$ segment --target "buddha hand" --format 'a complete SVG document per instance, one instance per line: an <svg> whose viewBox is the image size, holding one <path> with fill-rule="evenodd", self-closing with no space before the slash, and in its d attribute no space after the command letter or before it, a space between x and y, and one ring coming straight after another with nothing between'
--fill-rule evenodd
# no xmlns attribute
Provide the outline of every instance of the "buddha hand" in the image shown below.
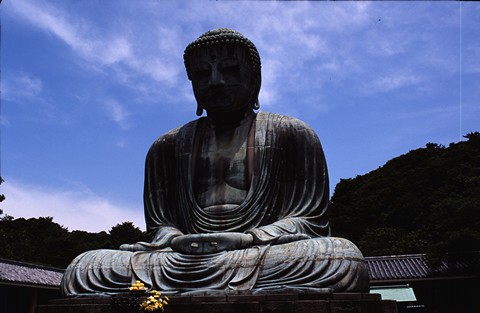
<svg viewBox="0 0 480 313"><path fill-rule="evenodd" d="M227 232L223 233L192 234L183 235L173 238L171 244L171 248L175 251L184 254L192 254L196 255L201 254L209 254L232 250L243 249L252 246L253 242L253 237L251 234L247 234L234 232Z"/></svg>
<svg viewBox="0 0 480 313"><path fill-rule="evenodd" d="M283 244L291 242L303 240L312 238L311 237L311 236L304 234L285 234L287 235L282 235L278 237L273 241L269 244L274 245L276 245Z"/></svg>

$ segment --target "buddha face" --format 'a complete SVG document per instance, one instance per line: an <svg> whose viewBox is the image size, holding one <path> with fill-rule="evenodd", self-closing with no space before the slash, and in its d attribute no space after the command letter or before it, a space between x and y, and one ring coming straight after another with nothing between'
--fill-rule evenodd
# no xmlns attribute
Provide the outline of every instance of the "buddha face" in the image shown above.
<svg viewBox="0 0 480 313"><path fill-rule="evenodd" d="M251 107L256 97L255 79L250 65L247 60L247 54L246 50L243 46L223 44L197 49L190 55L191 73L192 84L195 97L200 107L206 109L207 113L216 113L240 111Z"/></svg>

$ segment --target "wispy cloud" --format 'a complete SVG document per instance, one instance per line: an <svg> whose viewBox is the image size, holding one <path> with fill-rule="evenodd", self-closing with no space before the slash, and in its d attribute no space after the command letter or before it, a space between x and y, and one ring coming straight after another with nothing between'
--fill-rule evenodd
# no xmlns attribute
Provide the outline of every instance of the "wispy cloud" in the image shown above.
<svg viewBox="0 0 480 313"><path fill-rule="evenodd" d="M110 42L104 48L101 44L99 48L104 49L103 53L99 54L103 57L101 59L105 61L108 64L115 63L127 60L132 57L132 51L131 44L126 38L118 37L116 38L111 38Z"/></svg>
<svg viewBox="0 0 480 313"><path fill-rule="evenodd" d="M197 32L197 36L212 27L205 28L205 25L212 24L216 27L233 27L243 32L256 43L264 60L263 81L261 100L265 107L277 105L282 97L282 91L294 90L306 84L306 75L299 75L309 69L306 63L321 56L328 62L336 50L326 32L341 34L353 28L361 28L368 20L369 12L367 3L355 3L339 6L333 5L321 6L310 3L275 3L271 2L236 3L233 11L230 3L214 3L190 2L178 4L174 3L149 3L143 6L125 8L122 23L109 24L102 28L90 20L83 19L81 15L75 17L59 5L41 3L28 0L20 0L11 5L18 15L44 31L52 34L65 43L83 58L102 70L111 69L109 76L134 88L137 92L158 97L158 93L151 93L155 88L150 81L145 89L145 76L169 89L172 94L178 94L178 79L184 73L181 55L186 44L195 38L188 34ZM140 16L149 24L132 22L134 15L136 19ZM181 10L184 14L173 17L169 12ZM256 23L245 24L245 16ZM346 68L330 68L330 71L343 70ZM209 10L203 10L206 4Z"/></svg>
<svg viewBox="0 0 480 313"><path fill-rule="evenodd" d="M2 97L6 100L17 102L23 99L31 99L39 96L43 89L43 85L42 81L38 78L30 74L21 72L14 75L10 75L2 80Z"/></svg>
<svg viewBox="0 0 480 313"><path fill-rule="evenodd" d="M113 121L122 129L127 129L129 128L129 124L127 120L128 116L130 115L126 109L117 101L113 99L109 99L105 101L104 100L103 104L106 111L108 117Z"/></svg>
<svg viewBox="0 0 480 313"><path fill-rule="evenodd" d="M363 89L365 93L371 94L375 94L387 92L401 88L410 86L415 85L421 82L421 76L411 73L393 73L388 75L382 75L373 79L372 81L366 83Z"/></svg>
<svg viewBox="0 0 480 313"><path fill-rule="evenodd" d="M90 66L102 67L110 67L120 75L116 78L120 80L141 75L147 75L156 81L169 82L174 80L179 71L166 60L159 55L157 50L155 55L153 51L144 51L144 43L140 43L137 37L141 38L128 29L129 25L127 19L121 28L112 30L105 30L90 21L73 15L53 5L25 0L19 0L11 3L11 7L16 14L36 27L57 37L85 60L91 62ZM167 42L173 43L171 30L165 29L149 40L161 35L161 42L165 49L169 49ZM159 47L149 42L148 46Z"/></svg>
<svg viewBox="0 0 480 313"><path fill-rule="evenodd" d="M56 189L24 184L7 180L2 186L2 193L6 195L6 199L2 204L2 208L6 214L16 217L41 217L52 216L54 221L66 227L70 230L83 230L92 232L107 231L113 226L124 221L130 221L140 228L144 228L143 212L141 208L136 210L125 205L120 205L92 193L83 189L67 190L60 190Z"/></svg>
<svg viewBox="0 0 480 313"><path fill-rule="evenodd" d="M94 48L94 42L82 37L78 32L79 28L86 27L84 23L71 24L68 20L64 13L50 6L48 8L38 6L38 3L34 4L33 2L20 0L18 1L12 2L11 7L16 13L36 26L58 37L73 49L87 56L91 55L95 49Z"/></svg>

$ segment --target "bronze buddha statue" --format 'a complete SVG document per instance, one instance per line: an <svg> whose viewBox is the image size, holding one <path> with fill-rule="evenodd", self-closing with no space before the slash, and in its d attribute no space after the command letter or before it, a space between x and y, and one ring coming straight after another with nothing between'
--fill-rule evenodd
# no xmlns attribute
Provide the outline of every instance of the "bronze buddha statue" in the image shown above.
<svg viewBox="0 0 480 313"><path fill-rule="evenodd" d="M152 236L152 241L120 246L120 250L101 250L89 251L77 257L66 270L62 284L62 291L66 296L116 293L124 291L136 280L141 280L147 287L167 293L192 293L206 291L250 291L254 293L277 288L306 288L318 291L353 292L366 292L369 288L367 266L359 249L346 239L331 237L327 214L329 192L327 167L319 138L309 126L297 119L272 113L256 112L259 108L258 96L261 84L260 57L254 44L238 32L224 28L207 32L186 47L184 58L187 74L192 83L197 105L197 116L205 110L207 115L168 132L155 141L147 154L144 193L144 205L147 230Z"/></svg>

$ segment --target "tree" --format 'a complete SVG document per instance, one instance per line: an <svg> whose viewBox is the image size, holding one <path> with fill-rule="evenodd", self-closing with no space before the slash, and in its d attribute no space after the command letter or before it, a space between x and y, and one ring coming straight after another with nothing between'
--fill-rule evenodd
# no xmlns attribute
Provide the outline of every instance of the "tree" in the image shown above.
<svg viewBox="0 0 480 313"><path fill-rule="evenodd" d="M110 232L110 239L114 249L118 249L120 245L125 244L129 244L147 240L145 233L140 230L139 228L134 226L132 222L122 222L124 223L118 224L111 228Z"/></svg>
<svg viewBox="0 0 480 313"><path fill-rule="evenodd" d="M62 268L65 268L78 255L86 251L100 249L118 249L119 245L125 243L133 243L139 241L145 241L146 234L136 227L130 222L125 222L112 227L110 234L104 231L97 233L91 233L84 231L75 231L69 232L68 229L54 222L52 217L48 217L32 218L28 219L20 218L14 219L13 217L8 219L0 219L0 258L3 258Z"/></svg>
<svg viewBox="0 0 480 313"><path fill-rule="evenodd" d="M333 235L347 238L356 243L365 255L379 255L427 252L431 256L442 256L448 253L457 255L480 249L480 133L476 132L465 135L468 140L450 144L448 148L434 143L427 143L426 148L416 149L389 161L381 167L367 174L350 179L342 179L336 187L331 199L330 214Z"/></svg>
<svg viewBox="0 0 480 313"><path fill-rule="evenodd" d="M464 138L468 138L469 140L474 139L480 138L480 132L476 131L478 132L470 132L463 136Z"/></svg>
<svg viewBox="0 0 480 313"><path fill-rule="evenodd" d="M0 208L0 220L7 219L12 219L12 217L11 216L6 214L4 216L3 209ZM6 198L4 194L0 194L0 202L3 202ZM0 186L4 181L3 179L0 175Z"/></svg>
<svg viewBox="0 0 480 313"><path fill-rule="evenodd" d="M2 247L0 254L1 257L14 260L28 261L42 264L56 266L61 263L64 257L62 250L67 244L66 239L68 234L68 230L54 222L51 217L42 217L37 219L33 218L27 220L23 218L6 220L0 221L0 244Z"/></svg>
<svg viewBox="0 0 480 313"><path fill-rule="evenodd" d="M6 199L5 198L4 194L0 194L0 202L2 202ZM0 185L4 182L3 178L0 176ZM3 214L3 210L0 209L0 214Z"/></svg>

